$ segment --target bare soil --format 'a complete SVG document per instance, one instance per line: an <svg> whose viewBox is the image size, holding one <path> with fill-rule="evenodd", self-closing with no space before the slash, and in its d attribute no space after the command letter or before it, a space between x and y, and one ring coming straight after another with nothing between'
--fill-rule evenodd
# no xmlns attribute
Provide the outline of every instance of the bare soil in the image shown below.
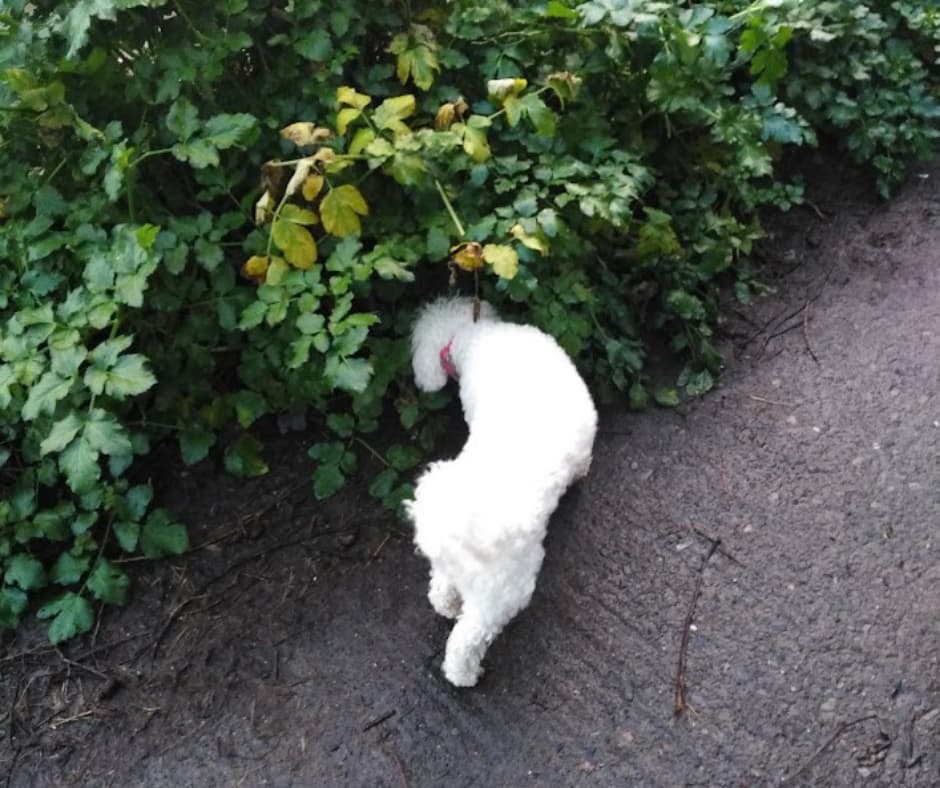
<svg viewBox="0 0 940 788"><path fill-rule="evenodd" d="M180 560L134 566L135 600L129 609L106 613L95 636L54 651L29 627L0 650L0 778L9 786L587 786L940 785L940 167L919 172L892 203L873 202L866 185L822 160L811 205L772 220L776 235L763 247L772 294L731 316L723 328L728 369L714 393L675 411L605 412L590 477L565 497L550 529L547 558L533 603L500 637L487 656L488 672L477 689L456 691L440 677L439 663L448 628L424 598L426 569L406 532L356 488L321 506L310 498L304 437L277 439L272 474L256 481L234 481L209 464L188 471L167 462L155 478L161 500L190 524L196 550Z"/></svg>

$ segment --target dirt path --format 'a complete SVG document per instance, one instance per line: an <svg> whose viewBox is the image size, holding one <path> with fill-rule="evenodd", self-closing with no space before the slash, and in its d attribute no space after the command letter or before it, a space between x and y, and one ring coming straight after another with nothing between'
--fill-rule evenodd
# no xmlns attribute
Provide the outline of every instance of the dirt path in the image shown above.
<svg viewBox="0 0 940 788"><path fill-rule="evenodd" d="M425 567L407 539L365 501L351 495L320 510L306 497L303 445L285 440L275 474L255 483L183 473L164 481L164 498L188 501L197 539L225 538L183 561L146 569L137 581L138 603L111 618L95 643L76 644L62 658L20 636L2 659L0 770L9 785L220 786L519 786L827 785L930 786L940 785L940 169L933 169L887 206L858 201L850 184L814 196L825 220L804 208L778 222L780 241L771 245L778 292L728 327L729 370L714 394L678 412L609 413L604 417L591 476L565 499L550 532L547 561L532 605L500 638L488 654L488 675L475 691L454 691L437 670L447 629L424 600ZM682 633L700 577L701 585L686 651L687 708L677 720L674 709Z"/></svg>

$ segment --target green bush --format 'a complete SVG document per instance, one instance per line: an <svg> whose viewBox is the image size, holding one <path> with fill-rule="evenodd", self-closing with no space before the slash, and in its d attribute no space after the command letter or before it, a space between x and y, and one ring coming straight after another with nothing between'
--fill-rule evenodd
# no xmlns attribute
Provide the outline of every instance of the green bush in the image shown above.
<svg viewBox="0 0 940 788"><path fill-rule="evenodd" d="M439 436L447 395L420 396L409 380L407 330L415 304L447 289L450 259L464 290L479 285L503 310L552 332L603 394L643 408L650 397L643 368L650 337L663 337L686 364L676 385L688 397L708 391L722 363L711 338L723 287L745 302L756 287L747 256L761 233L758 210L799 202L801 185L774 172L784 150L832 136L855 161L872 165L882 192L896 182L909 158L928 155L937 135L940 16L932 3L765 0L684 5L650 0L589 0L583 3L324 3L319 0L72 0L64 2L9 0L0 18L0 385L0 626L15 627L33 599L54 643L90 629L97 603L121 604L128 590L121 555L162 556L187 550L187 532L167 511L150 509L152 490L132 463L158 441L175 439L182 463L195 464L215 450L231 474L265 474L264 447L250 428L263 415L307 413L323 431L311 450L314 495L324 498L343 486L382 418L396 417L412 441L388 449L370 491L393 510L411 491L406 479ZM661 405L678 402L679 390L651 392Z"/></svg>

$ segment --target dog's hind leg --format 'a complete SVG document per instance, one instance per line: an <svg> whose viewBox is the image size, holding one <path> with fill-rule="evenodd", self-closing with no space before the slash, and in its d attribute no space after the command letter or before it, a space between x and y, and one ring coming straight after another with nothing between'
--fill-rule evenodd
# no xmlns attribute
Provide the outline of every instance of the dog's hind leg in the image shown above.
<svg viewBox="0 0 940 788"><path fill-rule="evenodd" d="M454 619L460 614L462 602L459 593L454 585L439 571L432 568L429 587L428 598L435 611L440 615L449 619Z"/></svg>

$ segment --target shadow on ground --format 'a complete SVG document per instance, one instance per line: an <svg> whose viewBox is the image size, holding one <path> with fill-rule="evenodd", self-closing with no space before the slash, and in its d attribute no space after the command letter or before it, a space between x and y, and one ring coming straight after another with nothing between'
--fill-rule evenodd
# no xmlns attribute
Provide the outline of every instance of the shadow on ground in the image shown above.
<svg viewBox="0 0 940 788"><path fill-rule="evenodd" d="M183 501L201 549L186 559L141 570L134 607L108 616L98 637L56 653L22 633L0 660L0 763L10 785L220 786L815 785L937 786L940 782L940 169L921 174L889 205L866 203L840 173L812 205L775 221L777 240L766 246L777 292L726 324L729 369L715 393L678 411L605 414L590 478L566 497L551 526L547 559L533 603L490 649L487 676L476 690L456 691L443 682L438 669L447 628L424 600L425 566L402 531L355 492L321 508L308 499L303 445L284 441L274 475L249 483L173 470L163 482L165 502ZM685 710L674 716L682 635L688 621Z"/></svg>

